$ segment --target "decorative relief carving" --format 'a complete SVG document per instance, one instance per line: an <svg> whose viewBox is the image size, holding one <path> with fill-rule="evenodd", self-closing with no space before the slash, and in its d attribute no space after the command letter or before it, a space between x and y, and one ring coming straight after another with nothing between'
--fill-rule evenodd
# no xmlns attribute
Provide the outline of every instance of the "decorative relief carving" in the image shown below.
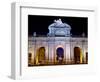
<svg viewBox="0 0 100 82"><path fill-rule="evenodd" d="M66 24L68 23L63 23L61 19L57 19L59 20L54 20L54 23L50 24L48 28L49 30L48 36L70 36L70 32L71 28L70 25Z"/></svg>

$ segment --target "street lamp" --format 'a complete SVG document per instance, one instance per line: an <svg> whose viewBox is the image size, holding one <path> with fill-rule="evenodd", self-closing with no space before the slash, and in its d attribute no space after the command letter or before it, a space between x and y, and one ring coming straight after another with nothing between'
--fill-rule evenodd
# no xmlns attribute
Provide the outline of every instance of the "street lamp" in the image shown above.
<svg viewBox="0 0 100 82"><path fill-rule="evenodd" d="M85 39L84 41L85 33L83 31L82 36L82 50L83 48L82 52L83 50L82 55L82 63L84 63L84 45Z"/></svg>

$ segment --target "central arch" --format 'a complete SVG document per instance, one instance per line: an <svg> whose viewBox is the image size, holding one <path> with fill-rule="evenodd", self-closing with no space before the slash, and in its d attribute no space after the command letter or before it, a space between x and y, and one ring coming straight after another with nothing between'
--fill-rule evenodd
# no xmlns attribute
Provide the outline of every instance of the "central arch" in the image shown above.
<svg viewBox="0 0 100 82"><path fill-rule="evenodd" d="M59 63L62 63L63 62L64 54L64 49L62 47L58 47L56 50L56 52L57 58L56 58Z"/></svg>

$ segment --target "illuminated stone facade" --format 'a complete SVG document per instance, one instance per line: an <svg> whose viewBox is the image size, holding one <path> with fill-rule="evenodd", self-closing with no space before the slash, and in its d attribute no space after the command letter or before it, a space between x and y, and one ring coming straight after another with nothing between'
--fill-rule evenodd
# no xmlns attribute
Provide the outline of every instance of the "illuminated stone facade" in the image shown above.
<svg viewBox="0 0 100 82"><path fill-rule="evenodd" d="M43 36L37 37L36 33L31 37L29 37L28 44L28 53L31 54L31 59L29 60L29 64L32 65L41 65L41 63L45 65L49 65L50 63L50 65L59 64L78 64L87 63L87 57L86 53L88 53L88 47L87 42L88 42L86 37L72 37L70 32L71 28L71 26L67 24L62 22L60 18L59 20L54 20L54 24L53 22L50 26L49 24L48 30L49 28L49 34L48 32L47 36ZM41 48L45 49L40 51L42 52L39 52L40 50L39 51L40 48L43 49ZM44 59L42 58L39 59L40 55L43 57L44 57ZM74 54L77 53L76 55ZM78 51L75 51L76 50ZM44 54L41 54L42 53Z"/></svg>

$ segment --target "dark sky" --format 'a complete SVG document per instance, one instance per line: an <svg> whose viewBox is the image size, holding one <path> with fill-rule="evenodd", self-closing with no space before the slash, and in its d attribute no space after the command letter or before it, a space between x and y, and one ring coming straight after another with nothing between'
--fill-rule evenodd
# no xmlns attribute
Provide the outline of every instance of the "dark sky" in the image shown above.
<svg viewBox="0 0 100 82"><path fill-rule="evenodd" d="M88 32L87 34L88 30L88 18L84 17L70 17L56 16L46 16L32 15L28 15L28 36L34 35L33 34L33 32L36 32L37 35L45 35L49 32L48 27L51 23L53 23L55 19L56 19L56 20L60 18L64 24L65 23L66 23L70 25L71 27L71 32L72 36L81 36L84 31L85 34L87 38L87 36Z"/></svg>

